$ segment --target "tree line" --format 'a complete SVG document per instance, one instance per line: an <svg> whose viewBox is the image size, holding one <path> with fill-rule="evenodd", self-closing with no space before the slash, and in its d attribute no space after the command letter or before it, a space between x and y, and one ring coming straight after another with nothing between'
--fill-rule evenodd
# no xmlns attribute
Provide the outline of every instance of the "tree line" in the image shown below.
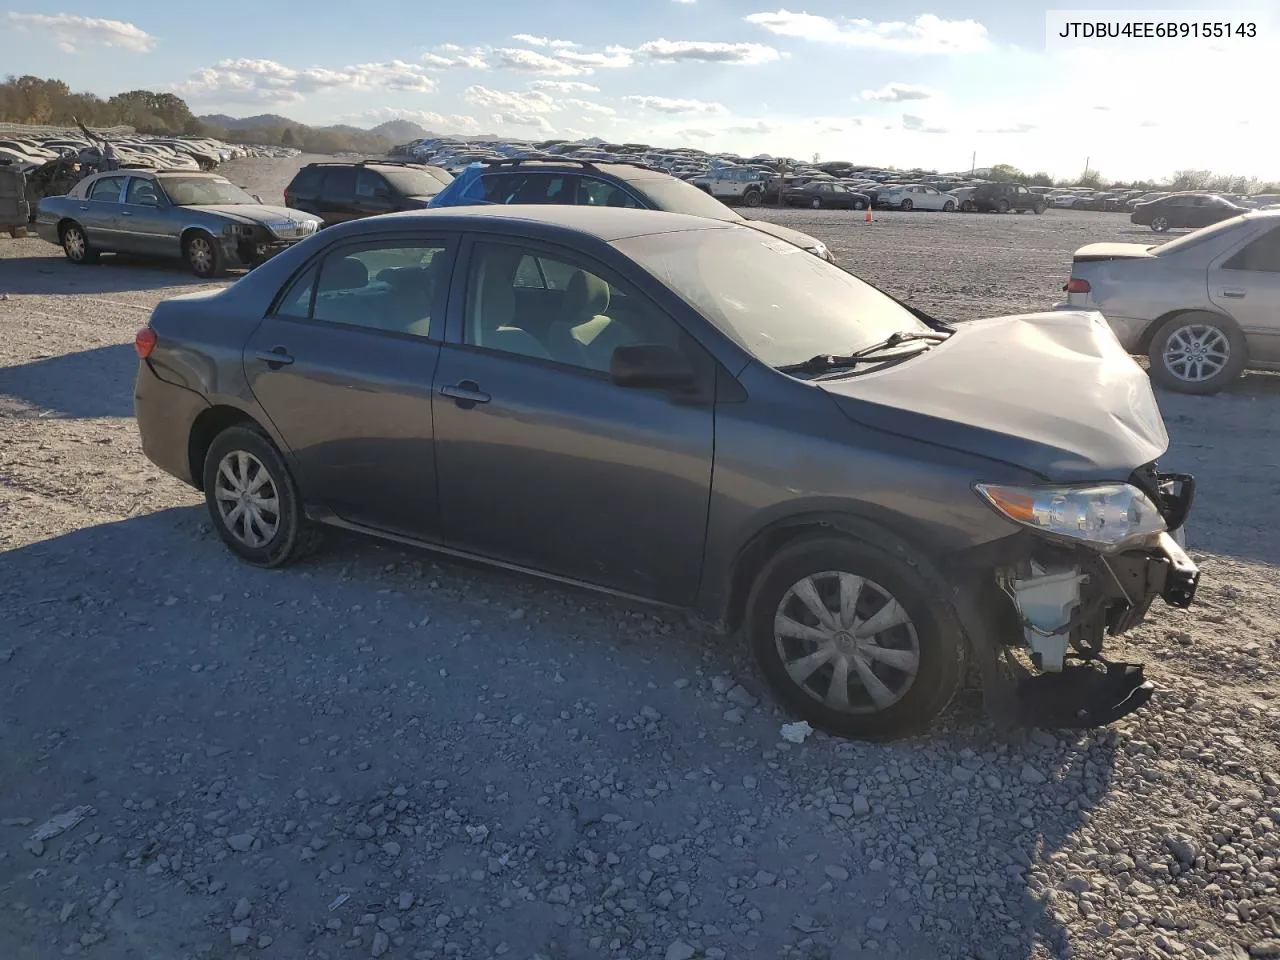
<svg viewBox="0 0 1280 960"><path fill-rule="evenodd" d="M376 134L347 127L334 128L312 127L301 124L271 124L233 131L201 120L193 114L186 102L175 94L141 90L127 91L104 99L92 93L75 92L62 80L10 75L0 85L0 122L71 127L78 121L90 127L131 126L140 134L206 136L228 141L260 145L295 147L309 153L329 154L343 152L384 153L393 145L388 139Z"/></svg>
<svg viewBox="0 0 1280 960"><path fill-rule="evenodd" d="M1043 171L1028 175L1013 165L997 164L991 168L990 179L1016 182L1031 186L1048 186L1061 188L1082 187L1104 190L1148 190L1189 191L1243 195L1280 192L1280 184L1262 181L1255 177L1217 174L1207 170L1182 170L1176 172L1171 180L1163 183L1149 180L1125 181L1108 180L1098 170L1088 170L1078 178L1055 180Z"/></svg>

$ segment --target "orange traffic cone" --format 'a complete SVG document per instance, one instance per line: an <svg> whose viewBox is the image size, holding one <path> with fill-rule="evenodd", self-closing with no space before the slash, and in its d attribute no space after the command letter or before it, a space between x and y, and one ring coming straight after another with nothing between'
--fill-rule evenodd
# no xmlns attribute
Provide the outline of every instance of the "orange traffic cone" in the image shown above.
<svg viewBox="0 0 1280 960"><path fill-rule="evenodd" d="M869 223L873 223L873 212L871 206L868 206L865 211L864 222Z"/></svg>

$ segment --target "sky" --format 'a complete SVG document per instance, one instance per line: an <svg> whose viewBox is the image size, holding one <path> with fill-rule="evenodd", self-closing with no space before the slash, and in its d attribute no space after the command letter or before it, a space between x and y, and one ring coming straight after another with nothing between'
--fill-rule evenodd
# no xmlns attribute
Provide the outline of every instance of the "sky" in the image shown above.
<svg viewBox="0 0 1280 960"><path fill-rule="evenodd" d="M1277 0L1222 11L1129 4L1064 14L1009 0L903 6L901 0L855 4L831 0L657 0L499 0L441 5L395 0L356 5L340 0L224 0L189 16L184 5L138 0L54 2L0 8L0 72L54 77L103 96L138 87L176 92L199 114L278 113L307 124L347 123L366 127L401 116L442 134L488 133L533 139L586 137L733 152L956 171L1002 163L1070 178L1090 168L1115 179L1156 178L1187 168L1280 179L1280 145L1274 119ZM1257 23L1252 36L1166 41L1151 37L1069 43L1056 38L1063 22L1074 21Z"/></svg>

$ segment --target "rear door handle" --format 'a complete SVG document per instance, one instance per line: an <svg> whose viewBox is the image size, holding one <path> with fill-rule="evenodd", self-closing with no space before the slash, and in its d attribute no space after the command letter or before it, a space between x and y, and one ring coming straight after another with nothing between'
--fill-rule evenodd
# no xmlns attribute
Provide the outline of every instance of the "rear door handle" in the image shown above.
<svg viewBox="0 0 1280 960"><path fill-rule="evenodd" d="M1244 299L1246 295L1245 290L1235 289L1224 289L1222 292L1222 296L1226 298L1240 299Z"/></svg>
<svg viewBox="0 0 1280 960"><path fill-rule="evenodd" d="M79 210L86 211L90 209L90 205L86 203L87 204L79 204Z"/></svg>
<svg viewBox="0 0 1280 960"><path fill-rule="evenodd" d="M255 357L260 360L265 361L270 369L277 370L294 362L294 359L283 346L278 346L269 351L263 350L255 352Z"/></svg>
<svg viewBox="0 0 1280 960"><path fill-rule="evenodd" d="M461 407L468 408L476 404L489 402L491 398L489 394L482 392L476 382L469 380L464 380L454 385L441 387L438 392L442 395L454 399Z"/></svg>

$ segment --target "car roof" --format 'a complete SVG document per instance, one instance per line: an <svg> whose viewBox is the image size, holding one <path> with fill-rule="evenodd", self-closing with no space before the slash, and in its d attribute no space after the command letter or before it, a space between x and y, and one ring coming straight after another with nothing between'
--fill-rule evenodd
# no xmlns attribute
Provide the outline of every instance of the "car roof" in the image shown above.
<svg viewBox="0 0 1280 960"><path fill-rule="evenodd" d="M677 179L666 171L633 163L615 163L604 161L547 160L540 159L518 160L488 164L482 173L488 175L507 173L513 174L528 171L574 173L580 175L603 175L629 182L658 179Z"/></svg>
<svg viewBox="0 0 1280 960"><path fill-rule="evenodd" d="M355 225L387 227L421 225L447 229L465 230L475 228L469 221L481 220L494 226L536 223L583 233L606 242L639 236L700 230L729 229L736 227L735 223L670 212L587 205L513 205L460 206L392 213L351 221L331 229L333 233L360 232Z"/></svg>

